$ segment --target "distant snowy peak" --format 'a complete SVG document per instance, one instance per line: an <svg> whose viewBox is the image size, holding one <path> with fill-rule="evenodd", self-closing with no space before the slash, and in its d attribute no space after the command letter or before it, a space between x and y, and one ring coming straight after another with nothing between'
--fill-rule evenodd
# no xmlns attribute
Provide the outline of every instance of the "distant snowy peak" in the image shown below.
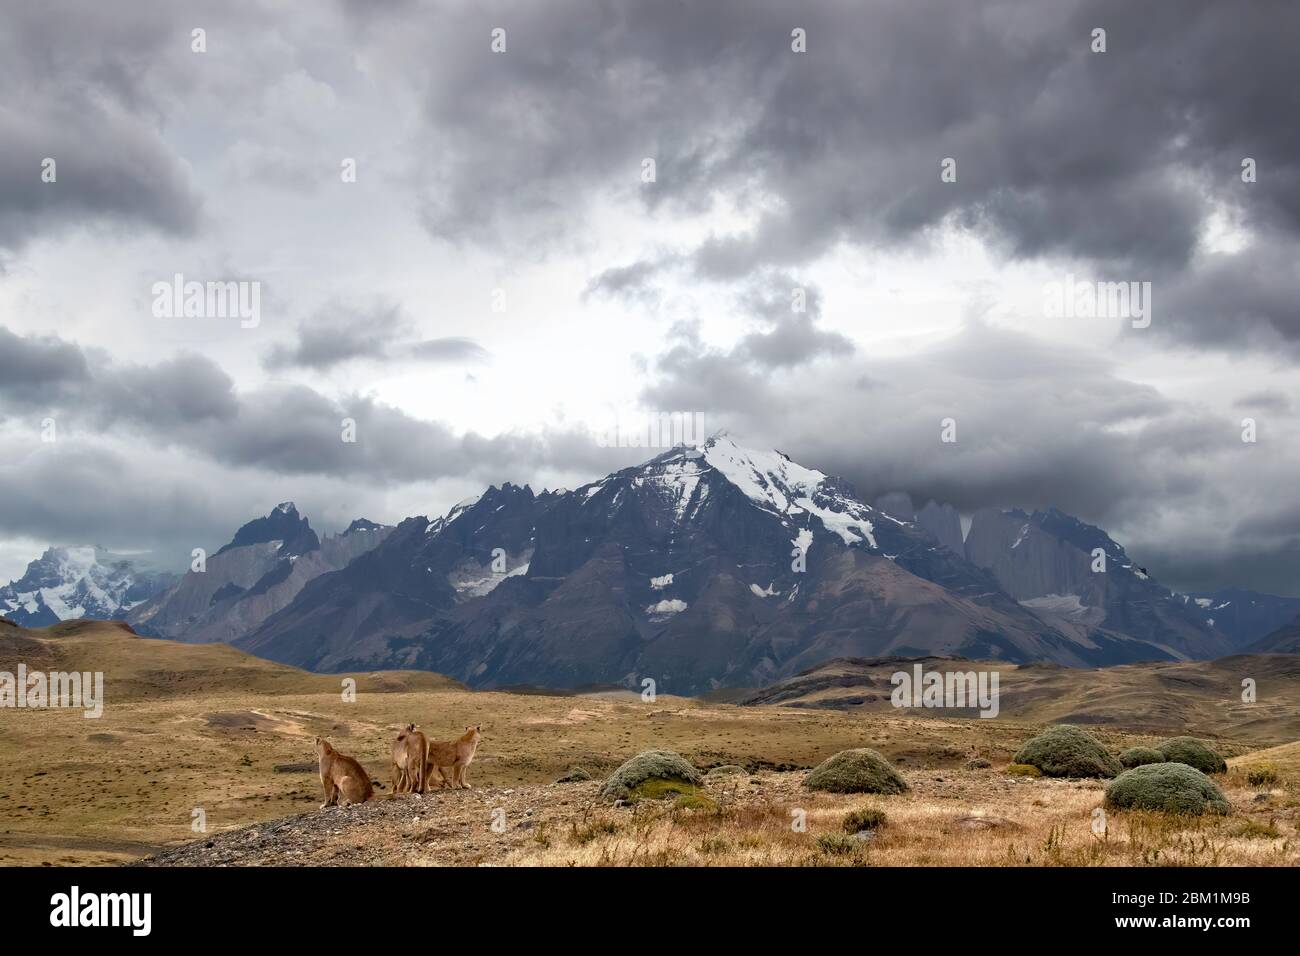
<svg viewBox="0 0 1300 956"><path fill-rule="evenodd" d="M760 451L743 447L726 434L708 440L699 450L703 462L721 475L761 508L779 514L791 525L807 528L807 516L816 516L827 530L839 536L846 545L863 545L876 550L875 521L880 519L902 523L862 502L848 483L797 463L779 450Z"/></svg>
<svg viewBox="0 0 1300 956"><path fill-rule="evenodd" d="M86 547L51 547L29 564L23 577L0 589L0 615L25 626L39 627L71 619L109 619L122 616L126 611L162 591L173 582L176 576L155 570L141 559L113 553L101 548Z"/></svg>

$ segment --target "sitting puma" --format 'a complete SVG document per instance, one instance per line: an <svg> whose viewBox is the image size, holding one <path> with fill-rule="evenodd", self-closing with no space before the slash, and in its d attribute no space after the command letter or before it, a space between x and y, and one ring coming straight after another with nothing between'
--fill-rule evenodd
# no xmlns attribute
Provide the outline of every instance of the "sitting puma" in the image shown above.
<svg viewBox="0 0 1300 956"><path fill-rule="evenodd" d="M408 724L398 736L391 748L392 765L391 770L394 793L412 792L421 794L425 792L427 779L425 767L428 747L427 737L412 724Z"/></svg>
<svg viewBox="0 0 1300 956"><path fill-rule="evenodd" d="M482 737L480 726L471 726L458 740L450 741L428 742L428 761L426 767L426 779L432 779L432 774L436 770L444 787L449 784L454 788L471 789L465 779L466 769L472 761Z"/></svg>
<svg viewBox="0 0 1300 956"><path fill-rule="evenodd" d="M335 750L326 739L317 737L315 741L321 779L324 790L325 801L320 808L336 805L341 794L345 803L350 804L365 802L373 796L373 788L369 775L358 761Z"/></svg>

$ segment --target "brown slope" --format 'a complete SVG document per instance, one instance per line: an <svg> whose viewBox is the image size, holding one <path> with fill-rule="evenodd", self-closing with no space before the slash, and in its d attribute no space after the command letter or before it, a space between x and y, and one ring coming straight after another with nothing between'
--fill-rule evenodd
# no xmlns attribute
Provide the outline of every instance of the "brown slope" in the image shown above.
<svg viewBox="0 0 1300 956"><path fill-rule="evenodd" d="M1300 616L1296 620L1259 640L1245 649L1245 653L1300 654Z"/></svg>
<svg viewBox="0 0 1300 956"><path fill-rule="evenodd" d="M137 636L125 622L68 621L46 628L28 630L18 627L0 628L0 670L15 674L19 664L25 664L28 670L104 672L106 705L122 701L153 699L190 694L266 694L338 692L343 675L319 675L262 659L222 644L196 645ZM459 687L458 683L435 673L403 671L356 674L357 691L392 692Z"/></svg>
<svg viewBox="0 0 1300 956"><path fill-rule="evenodd" d="M1061 722L1120 727L1165 735L1181 733L1245 737L1265 743L1282 743L1300 738L1300 658L1283 655L1240 655L1211 661L1138 663L1098 669L1070 669L1042 663L1016 665L1000 662L931 657L840 658L751 694L743 703L854 711L913 713L922 716L973 716L975 712L893 708L891 675L920 663L925 671L998 671L1001 718L1039 723ZM1256 682L1257 702L1242 702L1242 681L1248 677Z"/></svg>

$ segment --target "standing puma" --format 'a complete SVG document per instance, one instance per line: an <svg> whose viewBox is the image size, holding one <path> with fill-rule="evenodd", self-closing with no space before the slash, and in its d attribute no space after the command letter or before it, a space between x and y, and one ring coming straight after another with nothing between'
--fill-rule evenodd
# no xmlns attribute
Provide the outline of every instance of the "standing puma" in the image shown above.
<svg viewBox="0 0 1300 956"><path fill-rule="evenodd" d="M324 790L325 801L320 808L336 805L341 794L346 804L361 803L373 797L373 788L369 775L355 758L338 753L325 739L317 737L315 741L321 779Z"/></svg>
<svg viewBox="0 0 1300 956"><path fill-rule="evenodd" d="M424 794L427 782L426 765L428 746L426 735L416 729L416 724L408 724L393 743L391 751L392 763L391 769L394 793L414 792Z"/></svg>
<svg viewBox="0 0 1300 956"><path fill-rule="evenodd" d="M453 788L471 789L465 779L466 769L472 761L482 737L481 726L472 726L456 741L428 742L428 761L426 767L426 778L431 780L433 772L437 771L443 786L450 784ZM449 778L447 770L452 771Z"/></svg>

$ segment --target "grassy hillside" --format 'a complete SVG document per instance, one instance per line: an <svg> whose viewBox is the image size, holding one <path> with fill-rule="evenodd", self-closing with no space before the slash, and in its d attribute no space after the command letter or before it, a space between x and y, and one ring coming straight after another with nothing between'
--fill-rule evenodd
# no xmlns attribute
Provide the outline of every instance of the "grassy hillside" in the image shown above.
<svg viewBox="0 0 1300 956"><path fill-rule="evenodd" d="M1019 665L1002 662L922 659L924 670L998 671L1001 717L1040 723L1066 722L1155 734L1190 733L1247 740L1258 746L1300 739L1300 655L1239 655L1211 661L1143 663L1091 670L1069 669L1050 664ZM913 661L898 658L866 659L840 658L748 696L744 702L852 712L897 712L890 702L892 673L911 670ZM1256 702L1242 701L1242 681L1247 677L1256 681ZM922 717L936 713L922 709L910 712Z"/></svg>
<svg viewBox="0 0 1300 956"><path fill-rule="evenodd" d="M759 830L778 828L805 770L844 748L870 746L880 750L914 781L923 803L908 806L907 814L936 821L977 810L1003 789L1001 767L1042 722L1007 713L995 720L919 717L888 708L848 710L735 705L661 696L649 703L632 694L563 695L472 692L438 675L410 672L358 674L356 701L343 700L340 675L315 675L260 660L221 645L189 645L139 638L113 624L59 625L46 631L0 630L0 671L25 661L29 668L103 670L107 680L103 718L86 720L78 710L0 710L0 863L116 863L203 835L205 839L249 824L315 811L321 799L312 738L324 735L386 783L388 746L399 727L413 720L435 737L450 737L469 724L483 724L485 739L469 775L473 793L436 795L403 817L421 819L421 833L446 851L438 859L466 862L482 859L473 848L488 837L467 829L490 802L526 810L554 802L558 820L581 807L549 786L570 766L581 765L600 778L638 750L674 748L702 767L740 763L768 782L750 797ZM1097 787L1028 780L1012 786L1003 814L1034 814L1048 803L1066 813L1097 802ZM1235 756L1275 741L1258 739L1248 721L1211 722L1179 730L1218 735L1224 753ZM1112 750L1155 739L1149 731L1107 724L1096 729ZM994 766L982 771L959 770L972 756L986 759ZM206 835L190 829L196 808L206 813ZM791 846L773 856L773 862L806 859ZM515 860L550 859L540 843ZM1134 696L1129 715L1141 715L1153 706ZM818 799L831 816L846 800ZM389 861L404 859L407 845L398 840Z"/></svg>
<svg viewBox="0 0 1300 956"><path fill-rule="evenodd" d="M356 679L358 692L391 693L462 688L458 681L428 672L404 671L343 675L319 675L254 657L224 644L190 644L139 637L123 622L69 621L41 629L0 628L0 670L14 671L20 659L32 669L103 672L109 684L110 701L120 702L154 700L182 695L209 694L231 691L252 695L271 696L292 692L339 692L344 676Z"/></svg>

